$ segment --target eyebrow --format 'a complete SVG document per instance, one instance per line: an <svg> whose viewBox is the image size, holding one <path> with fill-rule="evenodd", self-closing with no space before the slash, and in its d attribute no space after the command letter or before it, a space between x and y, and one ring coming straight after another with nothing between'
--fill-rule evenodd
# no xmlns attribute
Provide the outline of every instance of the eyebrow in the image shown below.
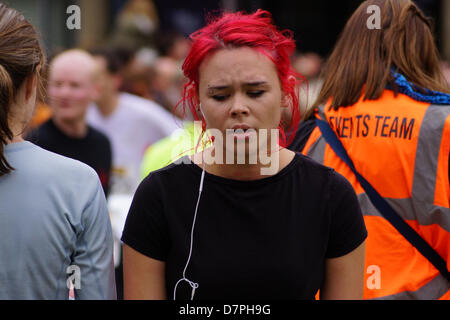
<svg viewBox="0 0 450 320"><path fill-rule="evenodd" d="M244 85L249 86L256 86L265 85L268 83L265 81L256 81L254 82L249 82L244 84Z"/></svg>
<svg viewBox="0 0 450 320"><path fill-rule="evenodd" d="M209 86L208 88L208 92L216 90L221 90L226 89L230 86L224 85L222 86Z"/></svg>
<svg viewBox="0 0 450 320"><path fill-rule="evenodd" d="M244 86L249 86L253 87L262 85L266 85L268 83L265 81L257 81L253 82L250 82L244 83ZM208 87L208 92L211 92L217 90L223 90L228 88L231 86L225 85L221 85L217 86L212 86Z"/></svg>

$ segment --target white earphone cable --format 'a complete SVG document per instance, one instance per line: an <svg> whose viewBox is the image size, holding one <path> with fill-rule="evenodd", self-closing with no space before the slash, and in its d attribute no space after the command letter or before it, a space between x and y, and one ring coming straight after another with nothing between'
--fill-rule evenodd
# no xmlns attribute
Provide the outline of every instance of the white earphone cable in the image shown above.
<svg viewBox="0 0 450 320"><path fill-rule="evenodd" d="M192 288L191 299L192 301L193 299L195 294L195 290L199 287L199 284L190 280L186 278L186 271L190 261L192 255L193 243L193 237L194 229L196 221L198 208L202 191L203 187L203 183L205 174L205 162L202 158L203 165L200 183L199 189L199 193L197 201L193 220L190 237L190 248L188 258L185 266L183 272L183 278L179 279L174 287L173 300L176 300L176 291L178 284L182 281L187 281Z"/></svg>

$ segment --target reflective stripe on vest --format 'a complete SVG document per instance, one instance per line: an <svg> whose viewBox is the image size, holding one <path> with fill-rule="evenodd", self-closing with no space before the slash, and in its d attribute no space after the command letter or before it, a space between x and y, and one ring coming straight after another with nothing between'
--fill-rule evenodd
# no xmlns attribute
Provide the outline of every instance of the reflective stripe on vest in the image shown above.
<svg viewBox="0 0 450 320"><path fill-rule="evenodd" d="M437 300L443 296L449 289L447 280L440 274L434 278L424 285L415 291L405 291L392 295L375 298L373 300Z"/></svg>
<svg viewBox="0 0 450 320"><path fill-rule="evenodd" d="M450 247L450 217L448 183L448 167L450 106L428 105L416 102L403 95L392 105L394 98L389 92L385 92L380 100L365 102L361 100L354 106L347 108L343 111L326 111L324 106L320 106L318 116L327 120L345 146L357 169L371 184L378 183L377 191L382 194L402 218L406 221L440 253L449 265ZM333 167L350 181L357 192L361 208L370 234L366 242L366 267L373 264L381 266L381 289L365 290L364 298L397 299L437 299L449 293L450 285L428 261L399 234L382 216L372 204L350 170L334 153L320 134L315 127L302 152L320 163ZM393 178L401 178L398 184L399 192L390 192L396 184L383 176L384 171L392 172L398 169L402 171ZM376 162L378 155L385 166L389 166L388 158L392 154L394 169L383 170ZM368 140L364 150L368 154L361 154L361 145L366 142L362 140L354 142L350 140L363 137ZM391 114L390 110L395 108L402 103L402 118L398 110ZM382 180L390 182L388 189L384 191ZM387 251L400 256L390 257L383 254ZM370 147L373 141L376 154L371 153ZM408 143L398 143L394 138L402 139ZM403 147L413 145L415 149L408 149ZM399 261L404 258L404 269ZM389 239L395 239L396 243L389 243ZM366 110L370 115L365 116ZM383 267L386 271L383 275Z"/></svg>

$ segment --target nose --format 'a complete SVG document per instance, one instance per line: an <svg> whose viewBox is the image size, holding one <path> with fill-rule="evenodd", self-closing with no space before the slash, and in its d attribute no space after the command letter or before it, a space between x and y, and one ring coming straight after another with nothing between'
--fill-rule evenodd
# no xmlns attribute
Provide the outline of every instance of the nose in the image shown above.
<svg viewBox="0 0 450 320"><path fill-rule="evenodd" d="M71 93L71 88L69 87L71 86L65 85L63 86L62 86L60 90L60 94L62 97L66 97L67 96Z"/></svg>
<svg viewBox="0 0 450 320"><path fill-rule="evenodd" d="M245 116L249 115L249 109L245 100L246 99L238 98L240 97L235 97L232 102L231 108L230 110L230 114L232 117Z"/></svg>
<svg viewBox="0 0 450 320"><path fill-rule="evenodd" d="M63 85L63 86L51 88L53 89L49 91L49 97L51 101L55 106L55 107L62 103L67 103L70 99L70 88L68 88L68 86Z"/></svg>

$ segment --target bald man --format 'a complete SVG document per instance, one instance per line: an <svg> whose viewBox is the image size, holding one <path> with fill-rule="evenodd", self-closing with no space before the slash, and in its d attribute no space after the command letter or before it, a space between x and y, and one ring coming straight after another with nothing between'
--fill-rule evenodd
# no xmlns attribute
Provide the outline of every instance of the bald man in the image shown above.
<svg viewBox="0 0 450 320"><path fill-rule="evenodd" d="M53 117L31 132L26 138L37 145L45 149L80 161L92 167L98 174L106 196L108 193L112 158L110 142L104 134L88 125L86 121L86 114L89 104L97 98L99 93L97 86L98 67L93 57L88 53L79 49L73 49L62 52L53 58L49 67L49 79L47 91Z"/></svg>

